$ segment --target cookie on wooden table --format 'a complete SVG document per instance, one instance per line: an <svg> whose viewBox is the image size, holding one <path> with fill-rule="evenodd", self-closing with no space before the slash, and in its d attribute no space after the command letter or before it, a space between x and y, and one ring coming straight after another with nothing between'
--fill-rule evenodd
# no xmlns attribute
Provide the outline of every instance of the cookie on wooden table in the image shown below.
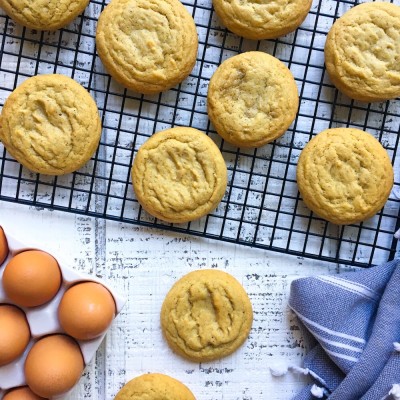
<svg viewBox="0 0 400 400"><path fill-rule="evenodd" d="M323 218L335 224L343 225L363 221L375 215L384 205L388 198L393 185L394 175L390 159L386 151L379 142L369 133L354 128L333 128L321 132L308 143L301 153L298 163L297 172L297 182L300 193L305 203L310 209Z"/></svg>
<svg viewBox="0 0 400 400"><path fill-rule="evenodd" d="M34 172L50 175L63 175L79 169L90 159L98 146L101 134L101 122L95 101L83 87L71 78L57 74L35 76L26 80L13 91L7 99L2 110L0 121L0 139L10 154L19 162L27 168Z"/></svg>
<svg viewBox="0 0 400 400"><path fill-rule="evenodd" d="M258 147L274 140L284 134L295 118L299 103L297 86L290 70L278 59L268 54L257 51L243 53L228 59L221 64L213 75L209 84L207 100L209 117L219 135L225 140L239 147Z"/></svg>
<svg viewBox="0 0 400 400"><path fill-rule="evenodd" d="M325 47L325 64L332 83L342 92L352 99L369 102L391 99L400 96L400 7L390 3L382 2L370 2L353 7L334 23L327 36Z"/></svg>
<svg viewBox="0 0 400 400"><path fill-rule="evenodd" d="M134 161L132 169L132 178L134 190L137 198L144 209L152 215L164 221L178 223L190 221L200 218L215 209L224 195L227 184L227 170L224 160L220 151L213 141L205 134L195 129L186 127L177 127L157 133L151 137L140 147Z"/></svg>
<svg viewBox="0 0 400 400"><path fill-rule="evenodd" d="M164 301L161 312L161 324L164 335L170 347L178 354L191 360L199 362L214 360L231 354L241 346L249 335L253 319L252 305L248 296L241 284L231 275L220 270L210 269L194 271L184 276L178 281L174 285L168 293Z"/></svg>
<svg viewBox="0 0 400 400"><path fill-rule="evenodd" d="M100 15L96 35L96 41L98 53L107 70L113 78L126 87L141 93L157 93L168 89L183 81L189 74L193 68L196 60L198 41L196 28L193 18L179 0L112 0Z"/></svg>
<svg viewBox="0 0 400 400"><path fill-rule="evenodd" d="M195 400L193 393L181 382L164 374L154 373L142 375L131 380L118 392L114 399L115 400L176 400Z"/></svg>
<svg viewBox="0 0 400 400"><path fill-rule="evenodd" d="M304 21L311 7L312 0L277 0L261 1L239 0L213 0L213 4L216 12L226 27L231 31L246 38L259 40L277 38L293 31Z"/></svg>
<svg viewBox="0 0 400 400"><path fill-rule="evenodd" d="M9 16L18 23L29 28L33 29L50 31L59 29L67 25L83 12L90 0L9 0L0 0L0 6L6 13Z"/></svg>

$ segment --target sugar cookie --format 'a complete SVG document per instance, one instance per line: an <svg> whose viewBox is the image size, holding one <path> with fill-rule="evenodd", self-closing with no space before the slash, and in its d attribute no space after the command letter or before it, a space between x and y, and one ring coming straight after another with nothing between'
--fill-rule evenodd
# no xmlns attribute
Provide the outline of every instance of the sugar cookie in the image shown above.
<svg viewBox="0 0 400 400"><path fill-rule="evenodd" d="M119 391L114 400L175 400L195 400L195 398L191 391L181 382L167 375L156 373L152 373L150 374L145 374L137 377L131 380Z"/></svg>
<svg viewBox="0 0 400 400"><path fill-rule="evenodd" d="M259 40L277 38L293 31L304 21L311 7L312 0L276 0L260 1L238 0L213 0L213 4L216 12L221 19L224 25L231 31L246 38Z"/></svg>
<svg viewBox="0 0 400 400"><path fill-rule="evenodd" d="M368 102L378 101L396 98L400 95L400 7L390 3L378 2L369 2L354 7L335 22L328 34L325 46L325 63L330 79L335 86L349 97L358 100Z"/></svg>
<svg viewBox="0 0 400 400"><path fill-rule="evenodd" d="M52 75L40 75L29 78L14 90L5 102L0 119L0 138L7 150L16 160L29 169L34 172L51 175L59 175L66 174L79 169L89 160L99 144L101 132L101 122L95 101L83 87L71 78L53 73Z"/></svg>
<svg viewBox="0 0 400 400"><path fill-rule="evenodd" d="M145 210L154 216L165 221L177 223L198 219L215 209L223 197L227 184L227 169L220 151L213 141L205 134L195 129L186 127L176 127L155 134L141 146L135 158L132 169L132 178L134 190L139 201Z"/></svg>
<svg viewBox="0 0 400 400"><path fill-rule="evenodd" d="M164 335L168 343L173 350L182 356L197 362L213 360L229 355L241 346L249 335L253 319L252 306L247 294L239 282L232 276L222 271L213 269L211 270L197 270L186 275L176 282L167 295L164 301L161 312L161 324Z"/></svg>
<svg viewBox="0 0 400 400"><path fill-rule="evenodd" d="M361 130L350 128L337 128L326 130L320 133L309 142L303 150L298 161L297 174L297 181L300 193L305 203L310 209L323 218L335 224L343 225L363 221L375 215L384 205L389 196L393 183L394 177L393 168L387 152L373 136Z"/></svg>
<svg viewBox="0 0 400 400"><path fill-rule="evenodd" d="M275 57L259 51L253 51L240 54L228 59L221 64L213 75L209 84L208 95L208 115L216 130L225 140L239 147L258 147L270 142L284 134L296 116L299 103L298 90L293 76L287 67Z"/></svg>
<svg viewBox="0 0 400 400"><path fill-rule="evenodd" d="M198 43L197 33L194 20L179 0L112 0L100 15L96 35L96 41L98 53L108 72L121 84L140 93L157 93L168 89L176 85L185 79L193 69L196 59Z"/></svg>
<svg viewBox="0 0 400 400"><path fill-rule="evenodd" d="M33 29L50 31L59 29L67 25L84 11L90 0L46 0L44 3L43 0L0 0L0 7L14 20L18 23L29 28Z"/></svg>

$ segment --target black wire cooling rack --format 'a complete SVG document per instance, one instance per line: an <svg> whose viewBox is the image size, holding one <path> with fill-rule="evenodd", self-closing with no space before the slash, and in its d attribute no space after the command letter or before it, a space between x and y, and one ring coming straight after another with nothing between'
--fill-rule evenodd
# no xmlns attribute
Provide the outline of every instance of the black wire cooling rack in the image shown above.
<svg viewBox="0 0 400 400"><path fill-rule="evenodd" d="M171 230L307 257L362 266L383 261L394 256L397 247L392 235L399 226L400 192L399 162L400 100L370 104L355 102L337 92L328 79L324 66L323 49L327 32L334 21L358 1L315 0L306 20L296 32L278 39L258 42L242 39L227 31L221 24L212 8L211 0L190 0L184 3L195 19L199 37L199 48L196 66L189 77L179 86L159 95L142 95L126 90L109 77L96 54L95 31L98 17L106 1L91 1L84 14L66 28L55 32L40 32L22 28L0 12L0 102L1 106L14 88L29 76L46 73L61 73L72 77L86 87L96 100L102 116L103 132L100 145L95 156L84 168L75 173L59 177L52 177L34 174L18 165L0 144L0 200L15 202ZM386 206L377 216L361 224L340 227L326 222L311 213L299 197L295 179L296 164L301 150L311 137L325 128L350 125L368 131L377 137L388 151L395 167L395 185ZM229 182L226 194L216 211L198 221L182 225L171 225L155 219L142 210L135 198L130 179L130 169L135 153L143 142L155 132L176 125L191 126L206 132L219 146L228 166ZM298 116L286 134L274 142L256 150L239 149L223 142L208 121L206 109L206 98L209 79L222 61L238 53L250 50L260 50L274 55L288 65L295 77L301 98Z"/></svg>

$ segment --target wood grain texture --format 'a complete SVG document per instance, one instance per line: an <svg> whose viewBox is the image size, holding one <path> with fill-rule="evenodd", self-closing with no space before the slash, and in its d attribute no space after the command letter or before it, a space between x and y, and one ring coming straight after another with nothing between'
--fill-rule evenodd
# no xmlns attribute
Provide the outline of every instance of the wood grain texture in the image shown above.
<svg viewBox="0 0 400 400"><path fill-rule="evenodd" d="M271 377L269 367L278 364L300 366L307 348L296 319L286 305L291 281L299 277L321 274L337 274L350 268L261 250L82 216L0 202L0 225L23 240L44 243L72 267L103 279L127 298L127 304L115 321L92 362L87 366L79 384L67 400L111 400L127 380L146 372L162 372L180 380L192 390L198 400L289 400L305 383L304 377L290 374L280 378ZM217 67L217 63L241 51L255 50L256 42L242 41L217 29L207 31L204 26L219 25L210 10L211 0L199 0L195 18L201 25L198 30L200 41L199 53L206 61L200 65L202 79L198 83L195 77L189 77L185 85L187 93L166 92L161 96L165 105L157 107L153 100L145 102L138 114L138 100L122 97L124 88L104 76L102 67L94 58L96 19L101 10L100 4L90 3L86 14L94 18L83 21L83 30L91 35L27 32L28 40L20 41L23 31L19 25L9 21L3 29L9 34L3 40L5 50L0 78L0 104L4 103L14 84L23 79L10 72L15 71L28 75L58 72L70 75L73 69L75 79L88 87L92 62L100 73L94 75L90 87L99 91L96 100L108 128L104 130L98 156L99 160L118 160L120 166L99 162L96 175L113 179L95 179L94 185L85 175L73 177L75 190L71 190L71 175L58 179L57 191L43 184L35 194L34 177L23 171L21 176L32 179L17 186L16 178L4 179L0 195L41 201L68 208L70 200L74 208L85 209L88 201L85 191L92 190L101 195L90 197L89 210L120 216L121 202L118 196L126 196L127 200L123 218L138 219L139 205L133 201L133 189L125 185L132 155L151 133L171 127L171 123L185 125L191 119L187 109L196 108L190 125L205 130L208 126L206 107L207 81ZM277 144L260 148L257 153L258 159L253 169L252 152L239 154L234 147L224 147L232 190L223 234L234 239L238 234L238 217L244 217L250 222L242 226L241 239L251 241L254 237L254 222L260 217L259 243L271 243L277 247L329 256L354 254L357 239L370 244L374 239L384 247L391 243L398 207L391 201L386 206L388 224L383 232L375 233L377 217L361 232L353 226L343 230L330 224L326 231L323 222L300 217L308 212L303 203L296 200L295 168L300 150L310 138L310 133L316 133L333 125L355 124L365 126L378 137L383 132L382 140L390 149L396 146L397 135L386 132L384 125L396 131L399 121L391 107L392 116L385 120L380 108L369 114L362 108L332 107L334 89L325 84L321 90L324 42L335 13L341 14L351 6L348 2L314 0L311 13L304 23L308 30L296 36L289 36L278 43L264 41L259 48L289 63L303 97L299 111L297 129L284 135ZM159 314L163 300L173 283L184 274L199 268L218 268L235 276L248 292L254 311L254 323L248 340L237 352L219 361L199 364L187 361L171 352L161 334ZM8 159L2 166L9 176L21 178L19 166ZM360 246L357 251L357 262L369 259L368 246ZM209 233L219 234L221 221L216 218L216 227L210 224ZM299 46L293 49L283 42L294 39ZM337 247L339 235L345 239L339 251ZM287 227L294 223L289 244ZM202 231L204 220L192 225ZM150 220L145 212L139 214L142 221ZM106 101L102 91L113 91ZM91 163L81 171L92 173ZM103 196L109 188L114 199ZM211 137L220 145L217 134L211 132ZM60 42L62 46L58 54L56 45ZM339 104L347 102L339 96ZM45 60L57 60L55 65ZM269 227L277 223L276 231ZM395 179L399 182L398 167ZM189 94L197 90L197 97Z"/></svg>
<svg viewBox="0 0 400 400"><path fill-rule="evenodd" d="M324 273L335 274L342 270L338 266L275 253L201 239L96 219L0 202L0 225L21 239L45 243L52 251L66 260L71 267L102 278L128 299L127 304L114 322L95 358L86 368L78 386L69 399L112 399L126 381L138 375L149 372L158 372L168 374L188 385L198 400L277 400L290 399L304 384L304 377L290 374L280 378L273 378L268 367L279 364L300 366L305 352L305 343L294 316L286 306L291 281L299 277ZM188 272L201 268L216 268L229 272L239 280L249 294L254 310L254 322L249 338L239 350L230 356L218 361L199 364L182 359L169 349L161 334L159 314L164 297L177 279Z"/></svg>
<svg viewBox="0 0 400 400"><path fill-rule="evenodd" d="M398 101L391 101L389 105L377 104L372 107L354 106L331 85L324 71L324 46L327 34L335 17L343 14L354 3L348 1L314 0L311 10L301 27L296 32L274 42L244 40L223 30L220 22L213 11L211 0L189 1L184 3L195 19L200 43L197 62L192 74L186 79L180 88L166 91L160 96L141 96L125 89L108 76L95 51L95 34L97 20L102 9L102 3L91 1L85 12L86 19L77 18L68 29L61 32L40 32L27 30L5 17L0 9L0 36L5 50L1 56L0 73L0 105L4 102L15 86L31 75L55 72L71 76L89 90L95 98L103 120L103 131L96 162L90 161L79 171L83 174L62 176L55 182L48 177L40 176L40 184L35 185L36 177L26 171L20 172L20 165L0 146L0 165L5 174L0 176L0 196L77 210L87 209L114 218L139 221L143 223L154 221L150 215L142 211L134 195L129 174L133 159L138 149L154 132L176 126L188 125L207 132L221 149L228 168L228 190L218 208L208 220L203 219L189 225L194 231L267 247L272 246L299 254L366 262L372 257L378 263L387 259L397 221L399 206L396 195L399 190L400 160L395 154L398 144L398 128L400 120ZM299 196L296 183L296 166L301 150L313 136L327 127L350 126L365 129L379 139L388 151L393 161L395 173L395 188L381 215L375 216L362 226L337 227L310 216L309 210ZM238 53L256 49L274 55L286 64L294 75L301 98L298 114L294 123L285 134L271 144L255 149L238 149L222 141L207 117L207 93L209 79L222 61Z"/></svg>

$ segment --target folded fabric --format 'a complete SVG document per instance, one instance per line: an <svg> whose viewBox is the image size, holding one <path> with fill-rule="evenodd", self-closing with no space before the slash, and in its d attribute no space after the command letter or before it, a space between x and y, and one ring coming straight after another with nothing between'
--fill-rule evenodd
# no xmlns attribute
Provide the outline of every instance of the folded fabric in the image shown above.
<svg viewBox="0 0 400 400"><path fill-rule="evenodd" d="M400 343L400 299L400 259L379 266L339 275L302 278L292 282L289 301L289 305L296 314L304 326L314 337L318 343L305 357L304 366L316 383L306 388L293 399L298 400L309 400L319 398L328 398L332 400L400 400Z"/></svg>

